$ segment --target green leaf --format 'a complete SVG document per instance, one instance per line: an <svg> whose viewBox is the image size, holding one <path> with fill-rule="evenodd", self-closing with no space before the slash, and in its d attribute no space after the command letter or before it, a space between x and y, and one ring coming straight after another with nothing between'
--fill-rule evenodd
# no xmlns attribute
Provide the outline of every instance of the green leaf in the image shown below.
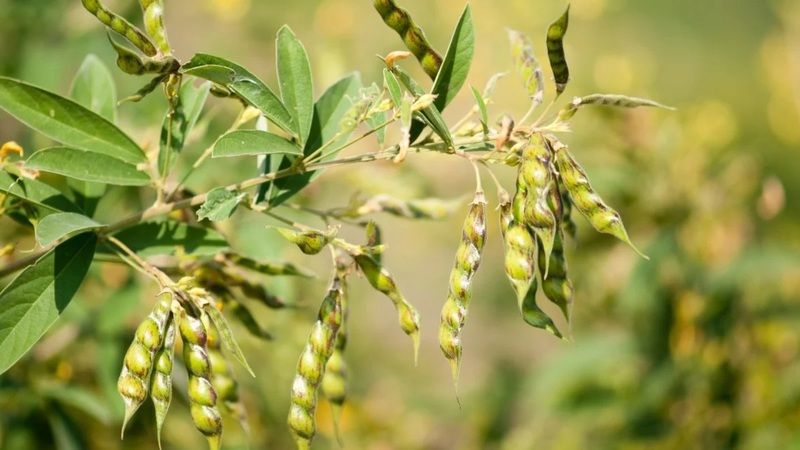
<svg viewBox="0 0 800 450"><path fill-rule="evenodd" d="M48 384L40 389L42 396L55 400L62 404L75 408L87 414L99 422L108 425L111 412L104 399L99 398L96 394L80 387L76 385L50 385Z"/></svg>
<svg viewBox="0 0 800 450"><path fill-rule="evenodd" d="M402 93L402 89L397 79L388 68L384 68L383 71L384 83L386 87L390 97L395 107L399 107L402 101L403 97Z"/></svg>
<svg viewBox="0 0 800 450"><path fill-rule="evenodd" d="M209 256L228 249L228 243L224 237L216 231L212 229L188 225L170 220L171 221L142 223L123 230L113 235L132 250L142 256L165 255L175 254L176 247L182 247L187 254L199 256Z"/></svg>
<svg viewBox="0 0 800 450"><path fill-rule="evenodd" d="M53 147L40 150L31 155L26 162L27 167L47 172L54 173L86 181L128 186L141 186L146 185L151 181L147 174L139 170L133 165L103 154L66 147Z"/></svg>
<svg viewBox="0 0 800 450"><path fill-rule="evenodd" d="M228 219L234 212L236 208L241 202L247 194L234 192L222 187L218 187L208 192L206 200L197 212L198 220L207 219L214 222Z"/></svg>
<svg viewBox="0 0 800 450"><path fill-rule="evenodd" d="M454 145L449 129L440 112L434 104L425 108L421 112L422 117L432 129L443 141L447 145L452 148ZM392 71L404 88L417 98L426 93L413 79L410 75L397 66L393 66ZM415 130L412 126L411 135L412 143L419 135L424 127L420 127Z"/></svg>
<svg viewBox="0 0 800 450"><path fill-rule="evenodd" d="M182 66L182 71L223 85L238 95L248 103L259 110L274 123L286 132L294 135L295 133L291 114L272 90L257 77L242 67L234 63L215 56L204 54L196 54L191 60ZM223 73L219 68L221 66L233 71L233 79L224 83L227 72ZM206 66L216 66L211 68Z"/></svg>
<svg viewBox="0 0 800 450"><path fill-rule="evenodd" d="M220 311L210 304L206 304L203 309L203 310L208 316L217 328L222 342L225 347L242 366L249 372L251 376L256 377L252 369L248 363L225 318Z"/></svg>
<svg viewBox="0 0 800 450"><path fill-rule="evenodd" d="M215 142L212 157L225 157L244 156L266 154L279 154L302 155L303 151L293 143L282 137L265 131L253 130L235 130L222 136Z"/></svg>
<svg viewBox="0 0 800 450"><path fill-rule="evenodd" d="M93 233L87 233L75 237L55 248L24 270L8 285L0 293L0 375L4 372L28 351L52 325L67 306L82 282L92 261L97 240Z"/></svg>
<svg viewBox="0 0 800 450"><path fill-rule="evenodd" d="M132 140L113 124L95 113L72 101L37 87L5 77L0 77L0 107L28 126L67 146L110 156L132 164L143 163L147 161L146 155Z"/></svg>
<svg viewBox="0 0 800 450"><path fill-rule="evenodd" d="M487 139L489 135L488 120L488 113L486 104L484 99L481 93L473 86L471 86L471 90L479 111L481 123L484 135Z"/></svg>
<svg viewBox="0 0 800 450"><path fill-rule="evenodd" d="M291 115L301 144L307 141L312 124L314 104L312 76L308 57L305 49L289 27L285 25L278 30L276 43L277 63L277 69L282 99L285 106Z"/></svg>
<svg viewBox="0 0 800 450"><path fill-rule="evenodd" d="M105 226L81 214L66 212L64 213L57 213L49 215L42 219L36 227L36 239L40 246L46 246L65 237L74 235L91 230L96 230Z"/></svg>
<svg viewBox="0 0 800 450"><path fill-rule="evenodd" d="M557 94L561 94L564 90L569 80L569 70L565 55L563 44L563 39L568 29L569 17L569 4L562 16L549 26L547 33L547 38L546 42L550 66L552 70L556 85L556 90Z"/></svg>
<svg viewBox="0 0 800 450"><path fill-rule="evenodd" d="M474 53L475 35L470 5L467 4L453 33L447 52L435 79L431 93L438 96L434 102L439 111L443 111L457 94L464 84L469 72Z"/></svg>
<svg viewBox="0 0 800 450"><path fill-rule="evenodd" d="M162 176L170 171L176 160L179 153L183 150L187 136L195 125L201 113L207 99L211 85L208 81L196 87L191 81L182 84L175 109L171 116L168 111L163 121L160 139L160 146L158 158L159 172Z"/></svg>
<svg viewBox="0 0 800 450"><path fill-rule="evenodd" d="M73 100L110 121L112 123L116 122L117 110L117 96L116 89L111 72L95 54L88 54L84 60L74 78L71 85L70 96Z"/></svg>
<svg viewBox="0 0 800 450"><path fill-rule="evenodd" d="M80 208L73 203L68 199L58 190L49 185L37 180L25 178L17 178L4 171L0 171L0 192L13 196L51 212L69 211L72 212L82 212Z"/></svg>

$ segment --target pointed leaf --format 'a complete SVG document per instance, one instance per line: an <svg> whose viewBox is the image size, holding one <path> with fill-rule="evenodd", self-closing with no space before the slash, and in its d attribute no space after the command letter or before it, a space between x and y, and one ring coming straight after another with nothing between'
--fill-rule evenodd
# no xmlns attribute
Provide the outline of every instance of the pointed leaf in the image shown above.
<svg viewBox="0 0 800 450"><path fill-rule="evenodd" d="M89 54L85 58L73 80L69 96L78 103L114 123L117 115L117 94L113 78L109 70L95 54Z"/></svg>
<svg viewBox="0 0 800 450"><path fill-rule="evenodd" d="M90 232L75 237L55 248L23 271L8 285L0 293L0 375L4 372L28 351L52 325L67 306L84 279L93 258L96 242L96 236Z"/></svg>
<svg viewBox="0 0 800 450"><path fill-rule="evenodd" d="M248 363L225 318L220 311L210 304L206 304L203 309L203 310L208 316L217 328L222 342L225 347L242 366L249 372L251 376L256 377L252 369Z"/></svg>
<svg viewBox="0 0 800 450"><path fill-rule="evenodd" d="M46 246L65 237L74 235L91 230L96 230L103 227L104 225L95 221L90 218L80 214L66 212L48 215L40 221L36 227L36 239L40 246Z"/></svg>
<svg viewBox="0 0 800 450"><path fill-rule="evenodd" d="M211 84L207 82L197 86L190 82L182 83L177 104L171 118L168 112L162 124L160 139L160 146L158 162L160 175L164 175L170 171L179 153L183 150L186 139L199 118L208 96Z"/></svg>
<svg viewBox="0 0 800 450"><path fill-rule="evenodd" d="M302 155L303 151L293 143L282 137L265 131L253 130L237 130L228 133L220 137L215 144L212 154L213 158L256 155L265 154L279 154Z"/></svg>
<svg viewBox="0 0 800 450"><path fill-rule="evenodd" d="M228 219L234 212L239 203L245 198L246 194L242 193L238 193L229 190L223 187L218 187L208 192L206 200L197 213L199 220L207 219L214 222Z"/></svg>
<svg viewBox="0 0 800 450"><path fill-rule="evenodd" d="M439 111L443 111L457 94L464 84L468 75L473 57L475 36L470 4L467 4L461 16L451 39L449 47L435 80L431 93L438 96L434 102Z"/></svg>
<svg viewBox="0 0 800 450"><path fill-rule="evenodd" d="M277 55L277 68L281 94L285 106L292 117L296 132L300 139L301 145L307 141L311 128L314 106L312 77L309 60L305 49L288 26L283 26L277 33L276 49Z"/></svg>
<svg viewBox="0 0 800 450"><path fill-rule="evenodd" d="M102 154L65 147L53 147L40 150L31 155L26 162L25 166L46 172L55 173L85 181L113 184L113 185L140 186L146 185L151 181L146 173L139 171L134 165L126 163L118 159Z"/></svg>
<svg viewBox="0 0 800 450"><path fill-rule="evenodd" d="M435 105L431 105L421 110L421 114L426 122L439 137L450 147L454 147L453 141L449 129L440 112ZM410 75L397 66L394 66L391 70L401 84L409 92L416 97L423 96L425 92L413 79ZM412 127L411 134L411 141L414 142L424 128L423 125L418 127Z"/></svg>
<svg viewBox="0 0 800 450"><path fill-rule="evenodd" d="M28 126L65 145L113 157L132 164L147 162L145 154L128 136L110 122L95 113L72 101L42 89L10 78L0 77L0 107Z"/></svg>
<svg viewBox="0 0 800 450"><path fill-rule="evenodd" d="M474 86L471 86L471 90L474 98L478 107L483 132L485 137L489 137L488 118L488 113L486 104L482 95Z"/></svg>
<svg viewBox="0 0 800 450"><path fill-rule="evenodd" d="M12 176L6 172L0 170L0 192L10 195L37 206L53 212L65 211L74 212L82 212L79 208L63 195L60 191L49 185L37 180L25 178L17 178Z"/></svg>
<svg viewBox="0 0 800 450"><path fill-rule="evenodd" d="M402 89L397 79L388 68L383 69L384 82L390 97L393 103L396 108L400 106L403 97L402 93Z"/></svg>

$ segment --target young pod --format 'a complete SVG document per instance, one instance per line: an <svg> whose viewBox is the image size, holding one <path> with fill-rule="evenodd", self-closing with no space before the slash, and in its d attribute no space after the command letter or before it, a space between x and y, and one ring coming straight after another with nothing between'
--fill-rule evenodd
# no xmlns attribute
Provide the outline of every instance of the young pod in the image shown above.
<svg viewBox="0 0 800 450"><path fill-rule="evenodd" d="M563 233L560 229L556 234L553 250L550 255L549 268L551 269L545 278L542 268L545 264L543 252L539 252L538 257L539 269L542 279L542 289L548 299L558 306L568 323L572 320L570 315L573 298L573 289L572 284L568 277L567 268L567 264L563 244Z"/></svg>
<svg viewBox="0 0 800 450"><path fill-rule="evenodd" d="M518 184L524 184L527 193L525 197L524 217L526 225L532 228L543 244L543 250L548 257L552 248L557 221L557 217L551 209L548 203L550 191L555 188L552 171L551 152L541 135L537 133L532 135L528 144L522 151L522 161L519 167ZM547 273L547 266L544 271Z"/></svg>
<svg viewBox="0 0 800 450"><path fill-rule="evenodd" d="M610 234L624 242L642 256L646 258L633 244L630 240L619 213L607 206L599 195L594 191L584 170L573 157L566 146L558 140L551 141L555 152L555 160L558 170L559 180L567 192L572 205L585 216L596 230L602 233Z"/></svg>
<svg viewBox="0 0 800 450"><path fill-rule="evenodd" d="M454 380L457 384L460 367L462 350L461 341L461 335L465 322L471 295L472 279L479 266L486 237L486 200L483 191L478 190L475 195L463 224L461 240L456 254L453 268L450 274L448 294L441 313L441 319L439 331L440 348L450 363Z"/></svg>
<svg viewBox="0 0 800 450"><path fill-rule="evenodd" d="M217 401L217 394L210 380L211 374L211 365L207 349L208 334L202 320L193 313L178 306L175 311L178 327L183 343L183 356L188 376L188 393L191 416L195 427L207 437L210 449L214 450L219 448L222 430L222 421L216 405Z"/></svg>
<svg viewBox="0 0 800 450"><path fill-rule="evenodd" d="M142 57L125 47L118 44L109 36L109 40L117 55L116 65L124 72L133 75L141 75L149 73L158 74L165 74L175 72L180 66L178 61L173 56Z"/></svg>
<svg viewBox="0 0 800 450"><path fill-rule="evenodd" d="M157 437L159 448L161 448L161 433L164 421L170 406L172 397L172 372L174 360L175 322L170 316L166 330L163 346L156 353L154 366L151 381L151 389L150 396L154 406L157 430Z"/></svg>
<svg viewBox="0 0 800 450"><path fill-rule="evenodd" d="M325 372L328 361L333 353L338 331L342 323L341 289L337 279L334 279L331 287L321 304L317 320L313 326L305 347L299 359L291 392L291 403L287 423L293 435L298 449L309 449L316 430L315 415L318 390Z"/></svg>
<svg viewBox="0 0 800 450"><path fill-rule="evenodd" d="M118 390L123 399L125 410L122 428L123 436L126 425L146 398L150 389L151 375L153 369L156 353L163 345L173 295L169 290L158 295L155 307L148 316L137 328L133 341L127 351L123 361L123 367L118 380Z"/></svg>
<svg viewBox="0 0 800 450"><path fill-rule="evenodd" d="M143 12L144 18L145 30L149 36L153 39L160 52L164 54L171 54L171 49L169 45L163 20L164 7L163 0L139 0Z"/></svg>
<svg viewBox="0 0 800 450"><path fill-rule="evenodd" d="M207 350L210 366L210 381L217 395L218 405L222 406L223 410L237 419L246 433L249 433L246 410L240 400L239 393L238 384L234 377L227 360L222 352L219 332L211 320L204 313L203 322L207 331Z"/></svg>
<svg viewBox="0 0 800 450"><path fill-rule="evenodd" d="M99 0L81 0L85 9L98 18L98 20L112 30L124 37L146 55L151 57L156 55L157 51L154 45L142 31L123 18L107 9Z"/></svg>
<svg viewBox="0 0 800 450"><path fill-rule="evenodd" d="M426 73L431 79L435 79L442 63L442 57L433 48L427 40L422 29L415 24L407 11L399 7L394 0L374 0L373 5L384 21L388 26L398 33L406 46L409 50L417 59Z"/></svg>
<svg viewBox="0 0 800 450"><path fill-rule="evenodd" d="M336 260L336 270L341 292L341 297L342 321L338 331L333 353L327 363L325 372L323 376L321 387L322 392L325 397L337 410L341 408L345 401L347 390L347 365L344 356L347 340L348 302L347 282L346 278L348 269L349 262L344 260L344 255L337 255Z"/></svg>
<svg viewBox="0 0 800 450"><path fill-rule="evenodd" d="M304 253L309 255L313 255L318 253L330 242L333 237L333 233L325 233L316 230L300 231L284 228L277 228L277 230L284 238L293 243Z"/></svg>
<svg viewBox="0 0 800 450"><path fill-rule="evenodd" d="M404 297L399 290L391 274L375 260L375 258L365 253L359 253L352 256L370 284L377 290L385 295L393 302L398 313L398 317L401 328L412 340L414 349L414 359L416 364L418 354L420 325L419 324L419 315L417 311Z"/></svg>

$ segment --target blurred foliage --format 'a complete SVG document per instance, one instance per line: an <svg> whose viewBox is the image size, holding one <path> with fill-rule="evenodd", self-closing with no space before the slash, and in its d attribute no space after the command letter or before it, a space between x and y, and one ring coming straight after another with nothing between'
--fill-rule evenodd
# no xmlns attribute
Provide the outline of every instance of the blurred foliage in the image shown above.
<svg viewBox="0 0 800 450"><path fill-rule="evenodd" d="M340 424L346 447L363 449L800 449L800 201L800 23L800 4L794 0L746 1L573 0L571 30L566 45L574 76L573 92L609 91L647 96L678 107L677 113L588 111L576 118L570 144L609 203L619 207L633 240L651 257L648 262L579 221L577 252L570 253L577 294L572 342L564 344L521 323L503 273L497 228L494 223L466 335L459 410L434 334L460 218L435 223L383 218L386 259L407 295L420 307L423 318L423 347L419 367L414 367L388 304L363 283L355 283L349 350L353 389ZM149 407L133 423L122 443L117 436L122 407L114 388L122 353L155 294L131 272L110 264L97 264L64 318L26 358L0 378L0 449L153 449L155 432ZM274 30L288 22L306 43L320 87L357 68L367 81L377 80L381 67L374 57L402 46L367 3L353 0L301 0L281 3L244 0L171 0L166 3L170 36L180 58L200 51L227 54L263 75L272 73ZM84 53L95 52L110 65L113 59L102 29L72 0L0 0L0 72L65 93ZM290 448L290 438L284 423L294 365L323 289L324 276L312 285L275 277L268 286L300 307L281 311L255 310L277 340L267 343L239 333L258 377L252 380L239 369L251 422L253 448ZM470 184L470 170L427 155L400 167L385 164L330 173L304 193L308 206L345 205L354 191L392 194L403 198L462 195ZM542 35L547 21L563 10L563 2L473 1L478 34L476 63L468 81L480 87L493 73L510 68L504 25ZM285 257L324 272L325 258L304 259L265 230L262 217L242 215L224 226L238 248L256 257ZM435 46L443 47L462 4L450 0L406 0ZM144 146L155 144L165 102L155 95L136 107L122 106L120 119ZM165 426L165 448L199 448L203 439L192 431L186 408L186 380L176 379L176 401ZM201 171L193 188L209 188L255 170L239 162L223 161ZM510 77L500 84L492 112L522 114L525 100ZM0 115L0 141L16 140L30 151L45 142L5 115ZM0 247L15 242L17 252L0 257L8 261L32 247L18 224L0 218ZM146 202L113 189L100 204L100 216L112 217ZM218 101L201 122L210 130L223 131L235 111ZM320 408L318 448L336 448L329 407ZM247 448L247 438L231 422L225 448ZM122 97L138 89L136 79L115 73ZM468 94L456 99L451 118L471 107ZM137 20L134 2L114 1L115 6ZM207 143L196 136L188 151L199 154Z"/></svg>

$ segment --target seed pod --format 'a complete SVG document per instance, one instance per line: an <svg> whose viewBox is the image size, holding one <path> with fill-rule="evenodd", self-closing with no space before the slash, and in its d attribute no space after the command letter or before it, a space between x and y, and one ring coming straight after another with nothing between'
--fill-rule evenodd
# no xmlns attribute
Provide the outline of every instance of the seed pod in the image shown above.
<svg viewBox="0 0 800 450"><path fill-rule="evenodd" d="M300 231L284 228L275 228L287 240L297 245L302 252L309 255L313 255L318 253L330 242L334 235L332 232L326 233L316 230Z"/></svg>
<svg viewBox="0 0 800 450"><path fill-rule="evenodd" d="M460 368L462 350L461 341L461 333L465 323L471 296L471 289L472 279L479 266L486 237L486 200L483 191L478 190L471 204L463 225L461 239L455 258L454 266L450 274L448 296L441 313L441 320L439 332L440 347L443 353L450 363L454 381L457 385Z"/></svg>
<svg viewBox="0 0 800 450"><path fill-rule="evenodd" d="M542 136L538 133L531 136L529 143L522 149L522 161L519 168L517 184L522 183L525 187L524 223L532 228L543 244L543 249L548 258L552 248L557 223L557 218L548 203L549 192L555 188L551 167L552 153L546 145ZM547 265L544 272L547 273Z"/></svg>
<svg viewBox="0 0 800 450"><path fill-rule="evenodd" d="M125 47L115 42L109 34L109 40L117 54L117 65L123 72L134 75L142 75L148 73L162 74L171 73L177 71L180 66L179 62L173 56L163 56L150 58L142 57Z"/></svg>
<svg viewBox="0 0 800 450"><path fill-rule="evenodd" d="M139 29L123 18L107 9L99 0L81 0L85 9L98 18L100 22L124 37L146 55L151 57L157 54L156 48L146 35Z"/></svg>
<svg viewBox="0 0 800 450"><path fill-rule="evenodd" d="M509 30L508 33L512 51L512 55L516 70L522 78L526 89L535 107L542 103L544 94L544 80L542 71L533 51L533 47L528 37L523 33L513 30Z"/></svg>
<svg viewBox="0 0 800 450"><path fill-rule="evenodd" d="M177 319L178 328L184 345L183 350L183 355L189 379L188 393L191 415L196 428L207 437L210 449L214 450L219 448L222 430L222 421L216 405L217 395L210 380L211 372L211 365L207 350L207 332L202 320L193 313L178 306L174 312Z"/></svg>
<svg viewBox="0 0 800 450"><path fill-rule="evenodd" d="M552 141L555 154L555 159L559 174L559 178L568 194L571 202L587 219L598 232L610 234L631 246L638 254L645 258L648 258L636 248L630 240L618 212L607 206L599 195L594 191L584 170L571 155L567 147L557 139Z"/></svg>
<svg viewBox="0 0 800 450"><path fill-rule="evenodd" d="M576 225L571 215L572 209L572 203L566 190L563 184L560 180L556 180L561 204L561 213L559 221L563 231L572 238L574 238L576 234Z"/></svg>
<svg viewBox="0 0 800 450"><path fill-rule="evenodd" d="M160 52L164 54L171 54L171 49L167 38L166 31L163 20L163 10L164 12L163 0L139 0L143 12L144 18L145 30L149 36L153 39Z"/></svg>
<svg viewBox="0 0 800 450"><path fill-rule="evenodd" d="M218 403L221 403L223 410L238 420L246 434L249 434L249 428L246 410L239 397L238 383L233 376L230 366L221 349L221 342L219 332L213 322L204 314L202 318L207 331L207 350L210 366L210 381L217 395Z"/></svg>
<svg viewBox="0 0 800 450"><path fill-rule="evenodd" d="M317 396L317 392L325 372L327 363L333 353L338 331L342 322L342 309L341 304L342 292L337 278L335 278L329 290L320 307L317 321L313 325L305 347L298 361L296 373L292 386L290 409L287 422L292 433L298 449L309 449L316 430L315 415Z"/></svg>
<svg viewBox="0 0 800 450"><path fill-rule="evenodd" d="M155 363L151 380L151 389L150 396L154 406L156 419L158 445L161 450L161 433L166 415L169 409L172 397L172 372L174 359L175 323L170 315L162 348L155 355Z"/></svg>
<svg viewBox="0 0 800 450"><path fill-rule="evenodd" d="M569 4L562 16L549 26L547 33L547 38L546 42L549 60L556 84L556 90L557 94L561 94L564 90L569 80L569 70L564 51L563 40L568 28L569 18Z"/></svg>
<svg viewBox="0 0 800 450"><path fill-rule="evenodd" d="M537 280L534 272L536 243L528 228L513 219L510 206L501 210L501 230L504 223L507 223L504 239L505 256L504 263L506 274L516 293L518 307L526 323L537 328L545 329L560 338L561 334L550 317L537 306L536 301Z"/></svg>
<svg viewBox="0 0 800 450"><path fill-rule="evenodd" d="M573 299L573 289L572 284L568 277L566 259L563 246L563 232L558 229L550 258L548 275L545 278L542 268L545 264L543 252L538 252L539 271L542 278L542 289L548 299L558 306L568 323L571 321L571 310Z"/></svg>
<svg viewBox="0 0 800 450"><path fill-rule="evenodd" d="M561 121L566 121L573 117L579 108L586 105L597 105L627 108L648 107L652 107L673 110L674 108L664 105L649 99L613 94L592 94L584 97L576 97L566 106L559 112L558 117Z"/></svg>
<svg viewBox="0 0 800 450"><path fill-rule="evenodd" d="M416 25L407 11L399 7L394 0L374 0L373 5L386 24L400 35L405 45L417 59L426 73L431 79L435 79L442 63L442 58L438 52L430 45L426 38L422 29Z"/></svg>
<svg viewBox="0 0 800 450"><path fill-rule="evenodd" d="M123 436L126 425L146 398L149 390L156 353L163 345L171 305L173 298L172 292L166 291L158 295L155 307L144 321L137 328L133 341L129 347L124 358L122 371L119 377L117 387L125 405L125 414L122 427Z"/></svg>
<svg viewBox="0 0 800 450"><path fill-rule="evenodd" d="M347 278L350 262L345 253L338 251L335 258L336 274L341 291L342 322L338 331L333 353L327 363L321 386L322 393L329 402L333 405L337 416L346 399L347 387L347 364L344 357L344 352L347 342L347 323L349 314Z"/></svg>

